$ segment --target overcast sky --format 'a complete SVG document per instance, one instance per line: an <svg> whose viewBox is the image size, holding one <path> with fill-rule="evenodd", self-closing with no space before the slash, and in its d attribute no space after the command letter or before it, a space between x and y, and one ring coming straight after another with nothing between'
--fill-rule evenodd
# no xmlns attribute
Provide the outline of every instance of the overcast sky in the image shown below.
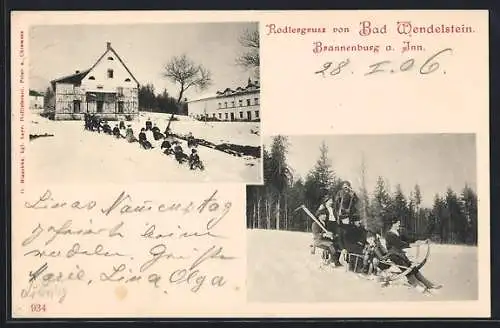
<svg viewBox="0 0 500 328"><path fill-rule="evenodd" d="M45 92L50 80L90 68L106 49L106 41L111 42L112 46L141 84L153 83L158 93L167 88L168 93L177 95L178 87L167 81L161 75L162 69L171 57L185 53L196 62L211 70L214 82L210 89L200 93L192 91L187 94L190 99L228 87L234 88L247 83L250 74L235 64L235 59L243 50L237 39L245 29L254 30L258 28L257 23L238 23L161 24L149 25L111 25L35 26L30 31L30 88Z"/></svg>
<svg viewBox="0 0 500 328"><path fill-rule="evenodd" d="M378 175L386 178L390 184L393 192L397 183L401 184L404 193L407 197L417 182L421 186L424 205L431 205L435 194L443 194L448 186L459 193L466 183L476 190L476 155L475 136L471 134L426 134L410 135L395 134L391 135L313 136L288 136L289 144L288 164L295 170L295 175L304 177L315 164L320 154L319 147L324 139L329 149L329 155L333 168L339 177L350 180L356 190L360 185L360 169L363 155L365 159L366 173L366 184L369 192L373 192ZM271 138L266 138L265 144L269 145Z"/></svg>

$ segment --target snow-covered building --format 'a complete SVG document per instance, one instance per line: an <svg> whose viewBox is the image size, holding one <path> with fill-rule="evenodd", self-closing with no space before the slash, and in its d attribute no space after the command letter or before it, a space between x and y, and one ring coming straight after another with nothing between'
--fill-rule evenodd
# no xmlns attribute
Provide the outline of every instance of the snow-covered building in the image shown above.
<svg viewBox="0 0 500 328"><path fill-rule="evenodd" d="M44 108L44 95L34 90L29 90L29 97L30 109L35 110L40 110Z"/></svg>
<svg viewBox="0 0 500 328"><path fill-rule="evenodd" d="M133 119L138 113L138 93L139 83L124 62L112 47L110 42L107 42L106 49L96 62L88 70L77 71L73 74L50 81L55 94L55 111L54 116L55 120L83 119L85 113L91 113L107 119Z"/></svg>
<svg viewBox="0 0 500 328"><path fill-rule="evenodd" d="M260 86L259 81L253 81L250 79L245 87L239 87L235 89L227 88L222 91L217 91L216 94L203 96L198 99L189 101L188 104L188 115L195 118L201 119L205 118L213 120L228 121L255 121L260 120Z"/></svg>

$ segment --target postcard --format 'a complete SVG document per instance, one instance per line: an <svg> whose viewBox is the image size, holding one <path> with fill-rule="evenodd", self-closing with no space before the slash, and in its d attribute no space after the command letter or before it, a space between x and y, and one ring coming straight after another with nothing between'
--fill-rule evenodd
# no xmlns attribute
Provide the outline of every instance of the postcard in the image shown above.
<svg viewBox="0 0 500 328"><path fill-rule="evenodd" d="M12 111L12 193L11 242L12 318L71 318L325 317L329 318L404 317L490 317L488 11L324 11L86 12L13 12L11 33Z"/></svg>

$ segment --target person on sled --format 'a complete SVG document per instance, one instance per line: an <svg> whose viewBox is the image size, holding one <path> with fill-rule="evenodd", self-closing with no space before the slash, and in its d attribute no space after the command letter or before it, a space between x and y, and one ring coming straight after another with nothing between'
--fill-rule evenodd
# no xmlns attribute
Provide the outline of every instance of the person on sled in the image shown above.
<svg viewBox="0 0 500 328"><path fill-rule="evenodd" d="M144 149L149 150L147 149L152 149L153 147L149 141L147 139L145 131L145 128L142 128L140 133L139 134L139 143Z"/></svg>
<svg viewBox="0 0 500 328"><path fill-rule="evenodd" d="M327 194L318 208L316 212L316 217L323 218L323 222L324 226L329 233L330 240L332 245L335 245L334 239L338 245L339 250L344 249L343 240L338 238L338 227L339 227L337 219L335 216L333 206L333 199ZM340 254L337 252L332 252L332 259L336 266L340 265L339 256Z"/></svg>
<svg viewBox="0 0 500 328"><path fill-rule="evenodd" d="M195 147L196 145L195 139L192 133L190 132L189 131L187 138L187 146L190 147Z"/></svg>
<svg viewBox="0 0 500 328"><path fill-rule="evenodd" d="M397 218L395 218L391 221L389 230L385 234L384 236L388 253L387 256L392 262L399 266L409 267L413 264L408 258L404 250L410 247L410 244L404 240L400 234L401 221ZM432 290L441 288L442 286L433 283L424 277L418 269L413 269L406 277L410 285L425 293L429 293Z"/></svg>
<svg viewBox="0 0 500 328"><path fill-rule="evenodd" d="M138 141L135 137L134 134L133 130L130 124L129 126L128 124L125 135L125 139L130 143L132 143Z"/></svg>
<svg viewBox="0 0 500 328"><path fill-rule="evenodd" d="M145 130L147 131L152 130L152 122L150 118L149 117L145 123Z"/></svg>
<svg viewBox="0 0 500 328"><path fill-rule="evenodd" d="M109 134L110 135L112 134L112 130L110 126L107 121L103 121L102 123L102 127L103 133Z"/></svg>
<svg viewBox="0 0 500 328"><path fill-rule="evenodd" d="M176 145L174 148L174 154L175 158L178 162L180 164L184 163L185 161L189 160L189 156L184 153L182 148L180 145Z"/></svg>
<svg viewBox="0 0 500 328"><path fill-rule="evenodd" d="M363 252L363 269L362 273L369 276L378 274L380 270L379 265L381 260L385 257L386 253L385 249L381 245L378 235L371 231L367 231L366 243Z"/></svg>
<svg viewBox="0 0 500 328"><path fill-rule="evenodd" d="M335 247L333 239L333 233L331 232L326 233L316 221L313 221L311 228L313 236L313 246L319 248L324 249L328 251L330 256L327 264L331 264L333 263L335 267L341 266ZM318 217L324 228L326 226L327 218L326 214L320 214Z"/></svg>
<svg viewBox="0 0 500 328"><path fill-rule="evenodd" d="M153 137L155 141L157 141L164 138L164 136L161 132L159 128L158 128L155 123L152 129Z"/></svg>
<svg viewBox="0 0 500 328"><path fill-rule="evenodd" d="M203 169L203 165L200 159L196 149L193 148L189 157L189 165L191 170L193 170L197 168L202 169Z"/></svg>
<svg viewBox="0 0 500 328"><path fill-rule="evenodd" d="M165 138L161 145L160 149L163 150L164 150L164 154L169 155L173 153L172 146L169 140L165 137Z"/></svg>
<svg viewBox="0 0 500 328"><path fill-rule="evenodd" d="M113 136L118 139L119 138L121 137L121 134L118 124L116 124L112 131Z"/></svg>

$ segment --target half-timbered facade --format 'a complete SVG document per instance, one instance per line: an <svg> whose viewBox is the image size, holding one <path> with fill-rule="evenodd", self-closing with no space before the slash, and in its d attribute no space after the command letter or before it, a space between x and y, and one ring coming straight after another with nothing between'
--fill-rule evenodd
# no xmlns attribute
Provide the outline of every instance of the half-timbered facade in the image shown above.
<svg viewBox="0 0 500 328"><path fill-rule="evenodd" d="M139 83L115 50L111 47L111 43L107 42L106 50L90 69L82 71L76 71L74 74L50 81L55 94L55 110L54 119L59 120L83 119L85 113L94 114L106 119L129 120L134 118L138 113L139 106L138 101L138 93Z"/></svg>

